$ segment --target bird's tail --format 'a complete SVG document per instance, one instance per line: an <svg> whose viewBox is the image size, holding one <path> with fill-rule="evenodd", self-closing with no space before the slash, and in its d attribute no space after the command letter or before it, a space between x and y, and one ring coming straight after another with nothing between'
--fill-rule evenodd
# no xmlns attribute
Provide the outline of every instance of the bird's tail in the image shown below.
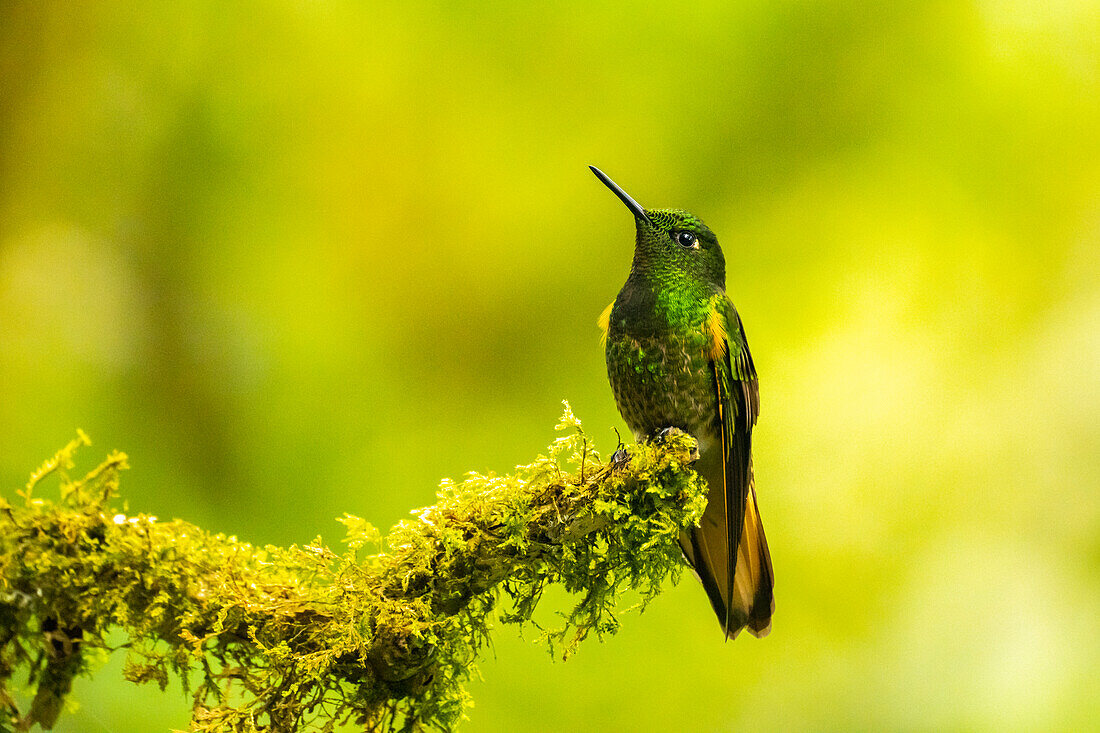
<svg viewBox="0 0 1100 733"><path fill-rule="evenodd" d="M750 492L746 499L744 520L736 555L736 565L730 615L731 621L726 633L735 637L741 627L746 627L752 635L759 638L767 635L771 628L771 618L774 612L773 574L769 550L762 522L759 515L754 487L750 482Z"/></svg>
<svg viewBox="0 0 1100 733"><path fill-rule="evenodd" d="M736 552L729 552L728 515L721 496L721 489L711 492L707 508L699 526L681 534L680 543L686 558L703 585L727 638L736 637L744 627L754 636L763 638L770 630L774 608L772 563L757 505L755 491L750 472L749 485ZM709 473L707 465L696 465L705 478ZM735 563L731 590L729 576L730 563ZM712 487L722 485L714 480Z"/></svg>

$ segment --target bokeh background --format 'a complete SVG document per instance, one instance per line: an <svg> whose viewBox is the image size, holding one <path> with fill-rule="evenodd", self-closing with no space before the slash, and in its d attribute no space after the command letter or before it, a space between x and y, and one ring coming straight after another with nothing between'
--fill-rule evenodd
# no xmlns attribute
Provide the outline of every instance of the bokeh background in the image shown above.
<svg viewBox="0 0 1100 733"><path fill-rule="evenodd" d="M349 511L385 528L432 500L440 478L528 463L551 439L562 399L568 399L602 450L612 450L621 423L608 388L594 319L626 279L634 230L628 212L585 168L597 163L646 206L690 208L718 231L761 378L762 412L755 443L759 496L777 573L777 613L770 638L723 643L703 593L689 575L604 643L587 643L569 663L552 662L532 634L501 628L483 665L467 730L1086 730L1100 718L1100 4L1011 0L972 2L450 3L400 2L0 4L0 483L8 493L80 426L97 442L82 455L89 466L114 447L132 455L123 488L132 510L181 518L258 543L289 544L342 536L333 518ZM82 706L60 725L67 731L150 731L187 726L185 696L121 682L118 659L75 689Z"/></svg>

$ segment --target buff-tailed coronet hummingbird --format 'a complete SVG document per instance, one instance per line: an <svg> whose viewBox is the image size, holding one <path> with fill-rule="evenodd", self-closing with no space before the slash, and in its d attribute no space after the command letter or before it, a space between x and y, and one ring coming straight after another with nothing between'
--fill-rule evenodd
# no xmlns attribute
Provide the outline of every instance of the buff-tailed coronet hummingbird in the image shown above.
<svg viewBox="0 0 1100 733"><path fill-rule="evenodd" d="M638 440L656 439L669 428L679 428L698 439L700 456L694 467L708 483L708 504L699 526L681 533L680 544L685 557L700 579L728 639L746 628L758 638L768 633L774 608L772 564L756 500L751 452L752 431L759 411L758 381L742 322L725 290L725 259L714 234L701 220L684 210L644 209L598 168L590 169L622 201L634 216L636 228L635 248L629 277L613 303L600 315L609 380L621 414Z"/></svg>

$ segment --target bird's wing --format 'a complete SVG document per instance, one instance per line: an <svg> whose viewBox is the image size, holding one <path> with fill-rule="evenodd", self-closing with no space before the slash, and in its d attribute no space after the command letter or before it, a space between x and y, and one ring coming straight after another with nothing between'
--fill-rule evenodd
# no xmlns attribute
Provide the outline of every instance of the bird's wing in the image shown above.
<svg viewBox="0 0 1100 733"><path fill-rule="evenodd" d="M706 326L709 340L708 362L712 374L717 413L715 417L719 444L713 456L704 456L698 468L710 485L708 506L699 528L692 531L689 550L685 552L704 584L727 635L736 635L745 625L758 637L768 632L773 608L771 561L756 505L751 456L751 435L759 410L758 381L741 320L725 294L715 297Z"/></svg>

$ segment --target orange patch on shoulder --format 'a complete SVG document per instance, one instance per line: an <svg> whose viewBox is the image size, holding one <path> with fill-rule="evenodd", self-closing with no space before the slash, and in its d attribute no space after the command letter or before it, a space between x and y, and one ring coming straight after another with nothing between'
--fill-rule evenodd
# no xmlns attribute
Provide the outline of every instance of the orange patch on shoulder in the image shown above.
<svg viewBox="0 0 1100 733"><path fill-rule="evenodd" d="M603 310L597 320L597 324L601 331L601 344L605 344L608 335L610 322L611 313L614 305L614 301Z"/></svg>
<svg viewBox="0 0 1100 733"><path fill-rule="evenodd" d="M724 357L728 348L727 342L728 334L722 318L716 305L712 307L706 323L709 340L708 356L710 360L717 361Z"/></svg>

